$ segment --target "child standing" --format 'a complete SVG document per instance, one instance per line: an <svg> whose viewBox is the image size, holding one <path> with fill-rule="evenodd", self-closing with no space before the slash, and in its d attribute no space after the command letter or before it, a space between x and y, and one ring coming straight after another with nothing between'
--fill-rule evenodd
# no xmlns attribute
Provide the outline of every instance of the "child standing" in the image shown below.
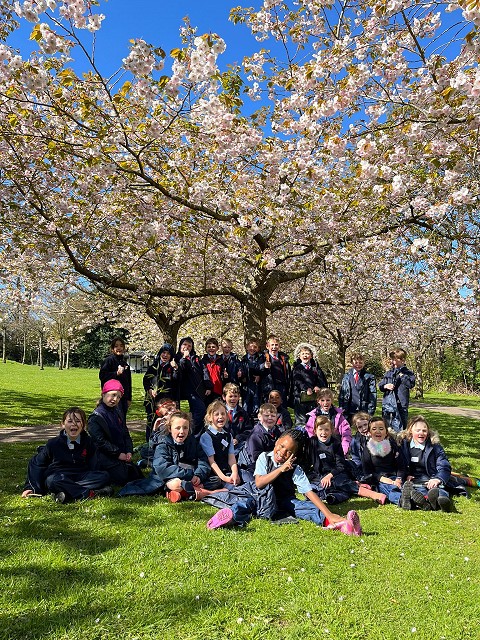
<svg viewBox="0 0 480 640"><path fill-rule="evenodd" d="M212 400L220 398L222 395L223 383L223 368L222 357L218 353L219 344L216 338L212 337L206 340L205 348L206 352L201 361L207 371L211 385L211 393L208 398Z"/></svg>
<svg viewBox="0 0 480 640"><path fill-rule="evenodd" d="M205 421L206 426L205 431L200 438L200 444L208 459L212 474L206 484L206 487L210 489L216 489L231 485L236 485L240 484L240 478L238 470L237 462L234 451L233 435L226 430L228 420L225 406L221 401L216 400L209 405L206 412Z"/></svg>
<svg viewBox="0 0 480 640"><path fill-rule="evenodd" d="M193 417L193 431L194 435L200 434L203 429L203 422L206 409L205 402L205 398L211 394L212 385L207 370L195 352L194 343L191 337L185 337L180 340L178 351L175 357L175 360L178 366L178 379L179 399L187 400Z"/></svg>
<svg viewBox="0 0 480 640"><path fill-rule="evenodd" d="M289 406L289 402L291 394L291 387L292 381L291 374L291 370L288 357L286 353L280 351L280 342L278 337L272 334L268 338L264 355L264 363L262 371L262 396L265 403L271 391L275 389L279 391L286 406Z"/></svg>
<svg viewBox="0 0 480 640"><path fill-rule="evenodd" d="M64 412L62 419L62 430L58 436L48 440L46 444L38 449L38 453L29 461L27 476L22 497L26 498L33 495L43 495L50 492L55 501L60 503L89 498L113 495L113 490L109 485L110 478L107 472L98 470L96 449L92 440L85 431L86 421L86 416L84 411L78 407L71 407Z"/></svg>
<svg viewBox="0 0 480 640"><path fill-rule="evenodd" d="M352 366L343 377L340 388L338 405L343 411L345 416L350 423L353 415L358 412L365 412L371 416L376 412L377 398L376 383L374 375L366 372L365 367L365 357L359 353L352 353L350 357Z"/></svg>
<svg viewBox="0 0 480 640"><path fill-rule="evenodd" d="M383 419L378 417L372 417L369 422L368 431L370 436L362 452L362 465L364 475L372 478L373 482L380 492L393 504L399 504L403 482L406 477L406 466L404 457L394 439L389 436L386 425Z"/></svg>
<svg viewBox="0 0 480 640"><path fill-rule="evenodd" d="M333 392L327 388L323 388L316 394L318 407L308 414L309 418L305 426L305 430L311 438L314 433L315 418L320 415L325 415L330 419L334 427L334 432L340 437L344 454L347 455L352 437L350 425L344 416L341 408L337 408L333 406Z"/></svg>
<svg viewBox="0 0 480 640"><path fill-rule="evenodd" d="M170 416L166 426L167 432L159 442L155 450L153 465L156 478L159 482L157 489L164 489L168 500L173 503L183 500L199 500L210 493L203 489L202 483L206 481L211 473L207 458L198 440L190 432L190 425L191 419L190 415L182 411L175 411Z"/></svg>
<svg viewBox="0 0 480 640"><path fill-rule="evenodd" d="M102 389L102 395L95 409L88 419L88 431L98 450L98 460L99 468L108 472L112 483L121 486L130 480L134 480L143 476L139 468L132 463L133 445L126 423L124 414L119 407L123 393L123 387L119 381L112 379L105 383Z"/></svg>
<svg viewBox="0 0 480 640"><path fill-rule="evenodd" d="M120 405L125 417L132 400L131 368L125 358L126 348L126 344L122 337L115 337L110 344L111 354L106 357L101 366L99 373L99 377L102 388L110 380L116 380L122 385L123 393Z"/></svg>
<svg viewBox="0 0 480 640"><path fill-rule="evenodd" d="M233 341L227 338L221 339L222 356L221 354L221 359L223 374L223 384L231 383L238 384L242 377L242 370L240 361L236 353L233 352Z"/></svg>
<svg viewBox="0 0 480 640"><path fill-rule="evenodd" d="M313 490L302 468L294 463L299 452L299 442L302 437L302 432L297 430L284 432L276 442L273 451L261 454L256 462L254 487L251 494L231 496L231 506L220 510L207 524L209 530L228 525L246 524L252 515L273 520L282 521L286 517L286 521L293 521L297 518L311 521L320 526L339 530L348 535L361 535L361 529L359 517L355 511L349 511L345 519L332 513ZM296 492L303 494L307 500L296 499Z"/></svg>
<svg viewBox="0 0 480 640"><path fill-rule="evenodd" d="M438 434L431 430L424 416L418 415L411 418L405 431L400 433L401 449L406 460L408 470L409 480L404 483L401 496L400 506L405 509L411 509L413 505L424 510L434 510L451 511L452 507L449 490L454 488L454 484L451 479L451 466L444 450L439 441Z"/></svg>
<svg viewBox="0 0 480 640"><path fill-rule="evenodd" d="M240 389L235 383L227 383L223 390L223 398L226 408L228 421L226 429L232 436L236 454L239 448L248 437L252 429L252 425L248 414L240 405Z"/></svg>
<svg viewBox="0 0 480 640"><path fill-rule="evenodd" d="M307 343L300 343L296 348L294 352L295 362L292 369L294 409L295 415L295 427L303 427L307 420L307 414L315 408L316 400L316 395L321 389L328 386L326 378L322 370L316 363L316 349L311 345Z"/></svg>
<svg viewBox="0 0 480 640"><path fill-rule="evenodd" d="M407 354L403 349L396 349L390 353L392 367L385 374L379 385L380 391L384 393L382 404L382 414L389 426L397 432L405 429L407 425L410 391L415 385L415 374L405 366Z"/></svg>
<svg viewBox="0 0 480 640"><path fill-rule="evenodd" d="M159 401L164 398L176 398L177 394L176 388L176 384L178 368L174 359L174 349L171 344L165 343L159 351L153 363L148 368L143 378L143 384L145 391L145 395L144 404L147 416L146 439L148 443L153 423L155 420L155 412Z"/></svg>
<svg viewBox="0 0 480 640"><path fill-rule="evenodd" d="M241 379L242 406L248 414L251 421L255 420L261 403L261 370L264 363L264 356L260 352L260 345L257 340L252 339L248 341L246 349L247 352L241 361L242 381Z"/></svg>

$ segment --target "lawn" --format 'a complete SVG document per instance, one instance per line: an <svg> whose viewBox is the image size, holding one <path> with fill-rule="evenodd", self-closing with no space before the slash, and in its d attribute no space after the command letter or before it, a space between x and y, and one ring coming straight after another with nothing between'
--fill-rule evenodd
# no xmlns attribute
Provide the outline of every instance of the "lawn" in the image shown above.
<svg viewBox="0 0 480 640"><path fill-rule="evenodd" d="M335 532L327 532L309 523L279 527L264 521L253 521L245 529L208 531L204 523L215 511L202 503L169 504L162 498L103 499L58 506L48 498L24 500L19 497L27 464L36 444L0 444L0 569L3 587L0 596L0 640L104 640L108 639L223 640L332 639L341 640L478 640L480 612L480 499L478 491L472 491L472 499L455 498L456 511L450 514L401 511L392 505L381 507L360 498L334 509L342 514L354 506L360 512L364 529L362 538L351 538ZM425 412L434 427L439 429L454 468L479 476L478 421ZM84 388L83 403L86 408L97 390L96 372L92 372L88 388L86 371L68 378L70 385ZM51 384L61 407L72 403L67 389ZM41 386L35 387L38 399L42 397ZM59 377L72 372L56 372Z"/></svg>

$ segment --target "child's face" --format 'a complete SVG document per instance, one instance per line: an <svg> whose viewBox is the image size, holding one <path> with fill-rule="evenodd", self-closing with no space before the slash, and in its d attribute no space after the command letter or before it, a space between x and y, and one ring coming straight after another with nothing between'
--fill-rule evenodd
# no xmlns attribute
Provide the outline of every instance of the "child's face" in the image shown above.
<svg viewBox="0 0 480 640"><path fill-rule="evenodd" d="M324 442L328 442L332 435L332 430L330 425L326 424L321 424L323 425L319 425L316 429L316 434L319 441Z"/></svg>
<svg viewBox="0 0 480 640"><path fill-rule="evenodd" d="M302 363L307 364L312 358L312 354L310 350L308 349L302 349L299 354L299 357Z"/></svg>
<svg viewBox="0 0 480 640"><path fill-rule="evenodd" d="M259 352L259 347L257 343L251 342L247 344L247 353L252 356Z"/></svg>
<svg viewBox="0 0 480 640"><path fill-rule="evenodd" d="M182 344L180 349L181 353L185 354L189 354L192 351L193 345L190 341L184 341Z"/></svg>
<svg viewBox="0 0 480 640"><path fill-rule="evenodd" d="M119 390L118 391L112 390L114 391L109 391L103 394L102 399L105 404L110 407L114 407L118 405L121 399L122 395Z"/></svg>
<svg viewBox="0 0 480 640"><path fill-rule="evenodd" d="M297 450L297 445L290 436L286 436L279 439L275 444L273 452L273 457L275 462L280 465L284 464L287 460L294 456Z"/></svg>
<svg viewBox="0 0 480 640"><path fill-rule="evenodd" d="M189 433L189 423L186 419L178 417L173 419L170 424L170 431L173 441L178 444L182 444L186 439Z"/></svg>
<svg viewBox="0 0 480 640"><path fill-rule="evenodd" d="M268 399L269 403L273 405L278 408L282 403L282 399L280 393L276 392L271 392Z"/></svg>
<svg viewBox="0 0 480 640"><path fill-rule="evenodd" d="M352 365L355 370L357 371L361 371L363 368L365 364L365 363L364 359L359 358L352 360Z"/></svg>
<svg viewBox="0 0 480 640"><path fill-rule="evenodd" d="M384 423L380 421L377 421L370 424L369 430L372 440L379 442L383 441L387 436L387 431L386 427Z"/></svg>
<svg viewBox="0 0 480 640"><path fill-rule="evenodd" d="M418 422L413 425L411 432L414 441L420 444L424 444L428 438L429 432L428 426L423 422Z"/></svg>
<svg viewBox="0 0 480 640"><path fill-rule="evenodd" d="M275 426L277 419L277 413L272 411L267 410L259 414L259 420L263 426L270 430Z"/></svg>
<svg viewBox="0 0 480 640"><path fill-rule="evenodd" d="M238 392L229 390L224 395L224 399L227 405L231 407L235 407L238 405L240 397Z"/></svg>
<svg viewBox="0 0 480 640"><path fill-rule="evenodd" d="M124 354L125 352L125 346L122 341L117 340L112 348L112 351L115 355L120 356Z"/></svg>
<svg viewBox="0 0 480 640"><path fill-rule="evenodd" d="M269 339L267 343L267 349L273 354L277 354L280 348L280 344L278 340L276 339Z"/></svg>
<svg viewBox="0 0 480 640"><path fill-rule="evenodd" d="M166 363L170 361L171 359L171 355L169 351L165 350L166 351L162 351L160 355L160 359L162 363Z"/></svg>
<svg viewBox="0 0 480 640"><path fill-rule="evenodd" d="M232 351L233 347L231 344L224 342L221 343L222 351L223 355L228 356L229 356Z"/></svg>
<svg viewBox="0 0 480 640"><path fill-rule="evenodd" d="M332 399L329 397L322 397L317 400L317 403L320 408L324 413L328 413L332 405Z"/></svg>
<svg viewBox="0 0 480 640"><path fill-rule="evenodd" d="M227 413L223 407L219 407L212 413L210 422L212 426L218 430L222 430L225 426L227 422Z"/></svg>
<svg viewBox="0 0 480 640"><path fill-rule="evenodd" d="M368 420L359 420L355 425L358 432L363 435L367 435L368 431Z"/></svg>
<svg viewBox="0 0 480 640"><path fill-rule="evenodd" d="M218 349L216 344L214 343L208 343L206 346L206 351L209 356L213 356L216 355Z"/></svg>
<svg viewBox="0 0 480 640"><path fill-rule="evenodd" d="M75 440L83 430L85 425L84 424L82 418L79 414L73 413L69 413L65 419L62 425L66 432L68 436L71 440Z"/></svg>
<svg viewBox="0 0 480 640"><path fill-rule="evenodd" d="M396 368L401 368L405 363L405 361L401 358L394 356L392 359L392 365Z"/></svg>

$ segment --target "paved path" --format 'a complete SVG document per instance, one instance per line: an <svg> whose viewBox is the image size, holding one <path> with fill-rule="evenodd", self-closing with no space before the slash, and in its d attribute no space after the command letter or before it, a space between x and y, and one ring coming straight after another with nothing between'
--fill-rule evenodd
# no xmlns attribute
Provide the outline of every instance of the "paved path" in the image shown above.
<svg viewBox="0 0 480 640"><path fill-rule="evenodd" d="M37 426L31 426L7 428L0 429L0 443L29 442L44 442L49 438L58 435L60 428L58 425L39 425ZM424 403L414 402L410 404L410 415L412 415L414 409L422 410L423 409L456 416L461 416L469 418L480 419L480 409L441 406ZM145 422L141 420L127 422L130 431L143 433L145 429Z"/></svg>
<svg viewBox="0 0 480 640"><path fill-rule="evenodd" d="M35 426L15 427L0 429L0 443L29 442L44 442L49 438L56 436L60 431L60 425L39 425ZM145 425L144 421L139 420L135 421L128 421L128 426L130 431L144 433L145 431Z"/></svg>

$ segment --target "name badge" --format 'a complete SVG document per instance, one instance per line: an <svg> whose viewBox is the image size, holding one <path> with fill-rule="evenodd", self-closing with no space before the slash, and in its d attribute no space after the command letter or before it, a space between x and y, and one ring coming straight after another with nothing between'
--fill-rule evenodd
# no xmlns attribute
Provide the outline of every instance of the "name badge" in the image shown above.
<svg viewBox="0 0 480 640"><path fill-rule="evenodd" d="M411 457L411 461L417 463L419 462L419 457L417 456L415 457Z"/></svg>
<svg viewBox="0 0 480 640"><path fill-rule="evenodd" d="M320 453L319 456L320 459L324 459L326 458L326 454L324 453Z"/></svg>
<svg viewBox="0 0 480 640"><path fill-rule="evenodd" d="M224 439L222 439L221 442L222 446L227 447L229 445L228 441L227 441Z"/></svg>

